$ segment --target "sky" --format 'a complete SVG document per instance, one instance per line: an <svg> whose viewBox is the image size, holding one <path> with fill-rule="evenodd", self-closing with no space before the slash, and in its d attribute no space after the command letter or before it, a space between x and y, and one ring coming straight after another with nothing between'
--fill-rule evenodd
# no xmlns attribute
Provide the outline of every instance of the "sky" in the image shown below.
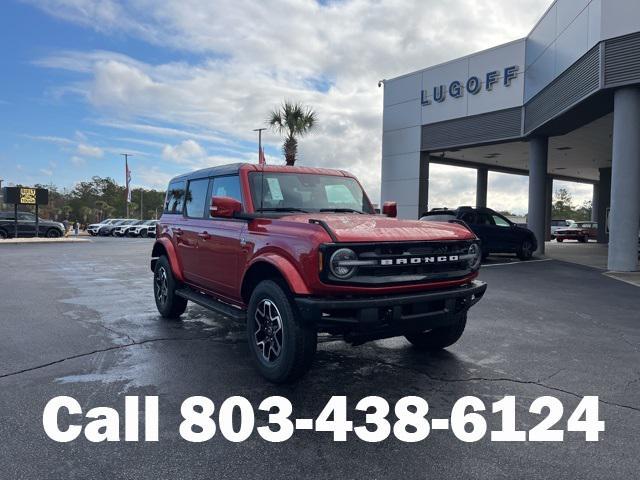
<svg viewBox="0 0 640 480"><path fill-rule="evenodd" d="M241 161L256 162L257 153L255 128L263 127L269 112L285 99L299 101L313 107L319 118L317 129L299 141L299 165L347 169L359 177L374 202L379 202L383 89L377 87L378 80L397 76L525 36L549 6L551 0L387 0L375 1L353 0L162 0L2 0L0 6L0 176L6 184L52 184L67 188L96 174L124 182L123 152L131 153L132 185L163 189L172 176L203 167ZM473 204L475 196L475 171L435 165L431 168L430 206ZM488 206L518 213L527 212L527 177L490 173ZM267 163L282 164L281 138L273 131L263 133ZM555 187L568 186L578 204L591 197L591 187L557 182Z"/></svg>

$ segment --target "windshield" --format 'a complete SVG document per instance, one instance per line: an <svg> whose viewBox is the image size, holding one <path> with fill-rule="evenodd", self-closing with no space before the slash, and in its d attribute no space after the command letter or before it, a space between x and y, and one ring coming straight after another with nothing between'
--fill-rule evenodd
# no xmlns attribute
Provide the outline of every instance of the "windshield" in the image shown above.
<svg viewBox="0 0 640 480"><path fill-rule="evenodd" d="M268 212L292 211L311 212L364 213L375 213L363 190L354 178L341 176L298 173L252 172L250 178L251 193L255 211Z"/></svg>

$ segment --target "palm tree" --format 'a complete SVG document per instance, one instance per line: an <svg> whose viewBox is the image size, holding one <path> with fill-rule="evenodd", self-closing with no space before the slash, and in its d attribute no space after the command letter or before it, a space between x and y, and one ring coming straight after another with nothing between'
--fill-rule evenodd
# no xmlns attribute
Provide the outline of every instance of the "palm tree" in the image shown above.
<svg viewBox="0 0 640 480"><path fill-rule="evenodd" d="M288 101L284 101L282 105L270 113L267 123L276 131L285 137L283 148L283 152L285 157L286 165L291 166L295 164L297 152L297 141L296 137L302 136L309 132L317 123L317 114L310 108L304 106L300 103Z"/></svg>

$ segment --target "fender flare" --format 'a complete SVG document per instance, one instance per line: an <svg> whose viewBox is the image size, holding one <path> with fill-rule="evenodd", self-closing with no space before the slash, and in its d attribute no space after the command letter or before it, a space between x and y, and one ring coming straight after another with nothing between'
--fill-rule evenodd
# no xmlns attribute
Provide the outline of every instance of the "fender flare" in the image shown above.
<svg viewBox="0 0 640 480"><path fill-rule="evenodd" d="M293 263L282 256L277 254L269 253L255 258L247 267L242 279L241 285L244 285L246 274L254 265L261 263L265 263L269 264L278 270L288 285L292 293L298 295L309 295L311 292L306 283Z"/></svg>
<svg viewBox="0 0 640 480"><path fill-rule="evenodd" d="M156 252L157 247L162 247L166 253L169 261L172 272L175 278L180 282L184 282L184 278L182 270L179 263L175 249L171 241L167 238L159 238L155 241L152 252ZM152 271L155 269L155 264L157 259L156 255L152 253L151 267Z"/></svg>

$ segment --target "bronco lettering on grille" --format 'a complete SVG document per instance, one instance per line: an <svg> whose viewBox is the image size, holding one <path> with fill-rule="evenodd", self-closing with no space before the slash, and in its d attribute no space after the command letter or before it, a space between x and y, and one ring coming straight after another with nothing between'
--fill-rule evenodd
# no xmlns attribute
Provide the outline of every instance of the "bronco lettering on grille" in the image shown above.
<svg viewBox="0 0 640 480"><path fill-rule="evenodd" d="M393 265L412 265L434 263L452 262L459 261L459 255L445 255L443 256L412 257L407 258L385 259L380 259L380 265L388 266Z"/></svg>

